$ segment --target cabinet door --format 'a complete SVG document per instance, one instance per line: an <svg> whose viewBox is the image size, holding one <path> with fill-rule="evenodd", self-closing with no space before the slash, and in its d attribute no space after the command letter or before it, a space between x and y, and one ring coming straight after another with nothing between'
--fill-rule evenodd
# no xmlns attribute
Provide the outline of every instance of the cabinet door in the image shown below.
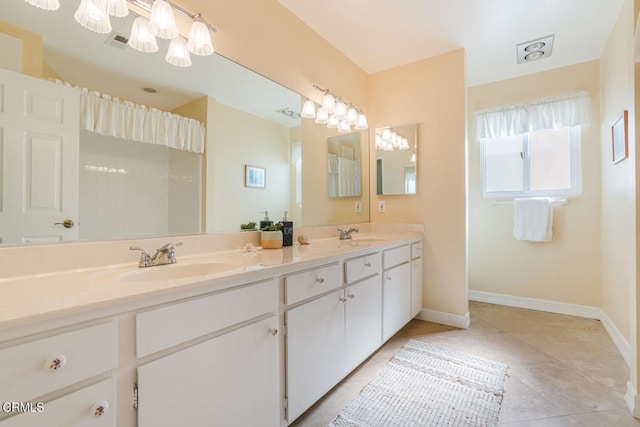
<svg viewBox="0 0 640 427"><path fill-rule="evenodd" d="M346 289L347 302L346 307L346 330L345 375L353 369L376 350L382 344L382 282L380 274L352 286Z"/></svg>
<svg viewBox="0 0 640 427"><path fill-rule="evenodd" d="M138 427L177 426L223 426L228 427L279 426L280 416L280 385L278 325L277 317L273 316L152 362L138 368L139 405Z"/></svg>
<svg viewBox="0 0 640 427"><path fill-rule="evenodd" d="M406 324L411 318L411 268L409 263L405 263L384 272L383 277L383 340L386 341Z"/></svg>
<svg viewBox="0 0 640 427"><path fill-rule="evenodd" d="M287 378L288 418L289 422L293 421L342 379L343 373L344 342L345 320L344 309L345 303L343 290L338 290L330 294L295 308L287 312Z"/></svg>
<svg viewBox="0 0 640 427"><path fill-rule="evenodd" d="M423 276L422 267L423 269L422 258L412 260L411 275L411 282L412 286L411 295L411 316L412 318L418 315L422 309L422 305L423 283L422 278Z"/></svg>

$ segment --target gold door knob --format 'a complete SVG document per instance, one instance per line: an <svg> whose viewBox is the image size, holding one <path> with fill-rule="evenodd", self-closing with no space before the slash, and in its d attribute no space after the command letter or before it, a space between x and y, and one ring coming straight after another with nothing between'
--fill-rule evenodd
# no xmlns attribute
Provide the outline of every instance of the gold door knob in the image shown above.
<svg viewBox="0 0 640 427"><path fill-rule="evenodd" d="M75 224L73 220L69 219L67 219L62 222L57 222L53 224L56 225L62 225L66 228L68 229L73 228Z"/></svg>

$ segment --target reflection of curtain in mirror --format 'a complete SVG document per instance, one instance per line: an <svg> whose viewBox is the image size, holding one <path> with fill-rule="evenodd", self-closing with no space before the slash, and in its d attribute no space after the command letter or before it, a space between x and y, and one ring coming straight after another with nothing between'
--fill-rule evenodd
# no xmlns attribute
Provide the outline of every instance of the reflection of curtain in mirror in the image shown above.
<svg viewBox="0 0 640 427"><path fill-rule="evenodd" d="M340 157L338 160L338 164L339 196L354 196L360 194L360 160L350 160Z"/></svg>
<svg viewBox="0 0 640 427"><path fill-rule="evenodd" d="M292 150L291 154L292 158L292 163L295 169L295 202L298 207L302 207L302 150L301 143L297 142L292 144Z"/></svg>
<svg viewBox="0 0 640 427"><path fill-rule="evenodd" d="M328 156L328 167L327 171L328 179L328 189L329 197L339 197L339 163L337 155L329 153Z"/></svg>

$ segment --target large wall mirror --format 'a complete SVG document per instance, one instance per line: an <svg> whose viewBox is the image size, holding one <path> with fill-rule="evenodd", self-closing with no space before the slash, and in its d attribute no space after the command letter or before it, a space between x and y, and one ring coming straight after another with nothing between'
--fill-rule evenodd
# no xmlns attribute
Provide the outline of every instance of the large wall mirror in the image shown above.
<svg viewBox="0 0 640 427"><path fill-rule="evenodd" d="M327 165L328 191L329 197L352 197L361 195L361 158L360 135L359 131L352 133L335 136L327 139Z"/></svg>
<svg viewBox="0 0 640 427"><path fill-rule="evenodd" d="M80 132L78 201L79 208L74 239L87 240L119 239L202 232L237 231L240 224L261 219L260 211L269 211L271 218L278 221L286 210L297 225L319 225L323 221L340 222L341 218L331 214L304 219L302 213L303 138L306 126L301 126L299 115L302 100L298 94L217 54L207 57L192 56L193 67L181 68L168 64L164 58L169 42L158 39L159 52L152 54L139 53L117 40L128 37L134 16L112 19L113 33L107 35L90 32L76 23L72 16L80 1L63 1L59 10L52 12L43 11L22 1L0 1L0 67L20 72L20 64L42 55L45 78L54 78L137 103L197 119L207 125L206 153L202 155L108 137L85 131ZM246 186L244 173L246 164L262 168L266 174L265 187ZM30 51L21 33L23 29L43 38L40 51ZM0 242L6 244L51 241L50 239L21 240ZM2 220L0 211L0 236L12 222ZM20 179L0 176L4 187ZM59 223L50 234L64 234ZM313 161L326 166L326 161L314 155ZM368 221L368 211L361 221ZM305 167L317 167L308 162Z"/></svg>
<svg viewBox="0 0 640 427"><path fill-rule="evenodd" d="M375 132L376 154L376 195L396 195L417 194L417 124L406 124L397 126L388 126L377 128Z"/></svg>

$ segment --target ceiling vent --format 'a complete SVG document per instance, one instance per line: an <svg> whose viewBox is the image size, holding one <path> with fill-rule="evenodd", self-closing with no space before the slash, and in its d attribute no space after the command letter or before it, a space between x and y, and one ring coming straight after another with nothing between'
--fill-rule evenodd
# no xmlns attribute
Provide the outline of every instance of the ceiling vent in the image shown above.
<svg viewBox="0 0 640 427"><path fill-rule="evenodd" d="M552 53L554 35L550 35L542 38L518 44L517 47L517 63L520 64L531 62L536 60L550 57Z"/></svg>
<svg viewBox="0 0 640 427"><path fill-rule="evenodd" d="M284 108L275 111L277 112L293 119L297 119L301 117L300 114L292 110L291 108L288 107Z"/></svg>
<svg viewBox="0 0 640 427"><path fill-rule="evenodd" d="M128 39L128 38L115 32L111 32L113 33L110 33L108 38L105 40L105 44L115 47L119 49L123 49L127 48L128 44L127 45Z"/></svg>

